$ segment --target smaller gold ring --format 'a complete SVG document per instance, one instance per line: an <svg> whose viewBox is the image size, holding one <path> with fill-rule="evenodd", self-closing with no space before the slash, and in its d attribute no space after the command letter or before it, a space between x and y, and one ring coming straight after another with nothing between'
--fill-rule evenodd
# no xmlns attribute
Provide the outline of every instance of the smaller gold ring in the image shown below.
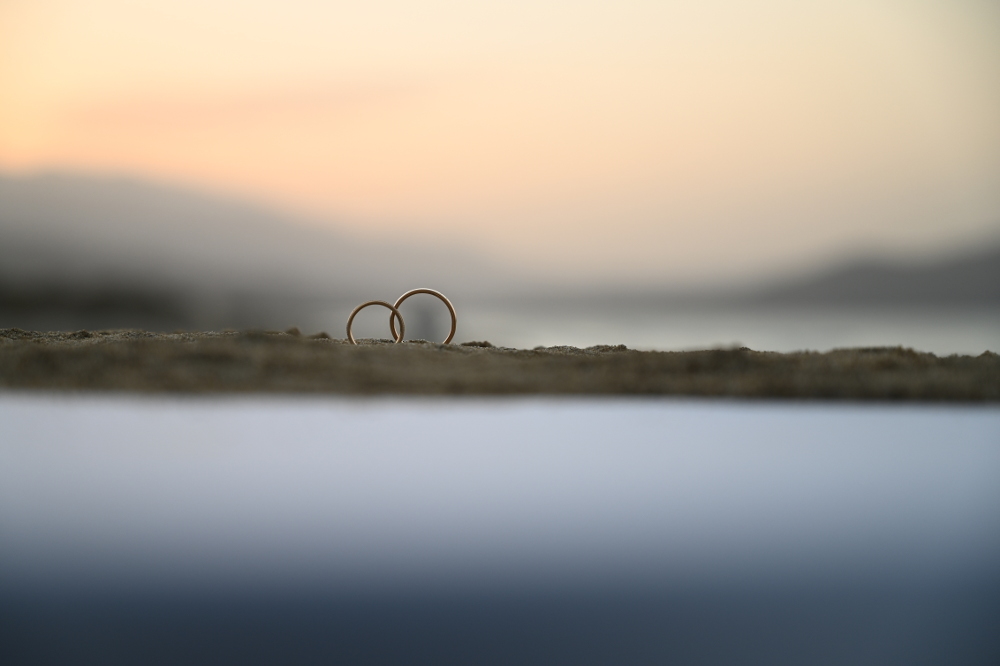
<svg viewBox="0 0 1000 666"><path fill-rule="evenodd" d="M398 317L400 322L400 331L398 335L393 327L393 336L397 344L402 341L405 329L405 324L399 310L394 306L384 301L375 300L366 302L356 307L352 312L347 323L347 335L348 339L351 344L358 345L352 334L352 326L355 316L363 309L372 305L380 305L387 308L392 312L391 317Z"/></svg>
<svg viewBox="0 0 1000 666"><path fill-rule="evenodd" d="M402 340L403 322L400 315L400 332L398 338L395 326L395 317L398 316L398 309L405 300L411 296L418 294L429 294L434 296L441 300L448 308L451 318L451 327L449 335L443 344L449 344L455 335L457 327L457 316L454 307L448 298L438 291L427 288L417 288L404 293L394 304L394 312L390 316L390 328L394 339L398 342Z"/></svg>

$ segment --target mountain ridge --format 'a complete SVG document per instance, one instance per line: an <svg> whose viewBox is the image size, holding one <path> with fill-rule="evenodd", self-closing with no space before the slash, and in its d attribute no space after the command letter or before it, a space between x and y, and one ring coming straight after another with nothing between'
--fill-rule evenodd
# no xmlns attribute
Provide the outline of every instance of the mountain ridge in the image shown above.
<svg viewBox="0 0 1000 666"><path fill-rule="evenodd" d="M365 239L335 229L295 224L295 218L244 201L127 178L114 178L66 173L50 173L31 176L0 176L0 325L69 328L79 326L144 326L152 329L244 327L308 320L318 309L339 312L365 300L386 299L415 286L428 286L505 311L538 307L612 312L615 308L660 307L754 308L762 306L844 308L895 307L996 309L1000 304L1000 242L924 262L903 262L874 258L860 259L805 275L789 276L762 284L711 290L673 290L663 285L600 289L549 286L474 253L412 242Z"/></svg>

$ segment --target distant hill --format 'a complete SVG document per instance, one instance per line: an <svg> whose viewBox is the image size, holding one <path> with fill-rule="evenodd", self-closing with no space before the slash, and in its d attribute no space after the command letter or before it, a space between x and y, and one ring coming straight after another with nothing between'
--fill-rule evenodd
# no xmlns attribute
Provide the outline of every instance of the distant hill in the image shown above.
<svg viewBox="0 0 1000 666"><path fill-rule="evenodd" d="M480 258L463 258L428 244L362 239L328 225L314 224L249 203L182 188L158 185L133 179L63 174L46 174L27 177L0 176L0 281L43 284L71 281L78 284L153 285L167 289L188 288L228 291L290 291L328 294L354 290L353 285L382 285L399 280L450 280L458 284L474 283L485 267ZM456 280L456 269L475 267Z"/></svg>
<svg viewBox="0 0 1000 666"><path fill-rule="evenodd" d="M901 306L991 306L1000 307L1000 245L972 251L967 254L925 263L895 263L873 260L853 263L798 280L776 284L739 295L752 301L804 305L843 306L888 305Z"/></svg>
<svg viewBox="0 0 1000 666"><path fill-rule="evenodd" d="M241 327L309 319L317 308L343 307L370 299L391 299L411 287L434 285L451 293L465 293L487 287L500 272L472 253L420 242L363 239L325 224L312 224L247 202L131 179L54 173L20 177L0 175L0 324L66 329L81 326L142 326L161 330L176 327Z"/></svg>
<svg viewBox="0 0 1000 666"><path fill-rule="evenodd" d="M130 179L54 173L19 177L0 175L0 325L49 330L132 326L158 330L299 325L325 328L345 318L353 304L372 299L391 299L413 286L432 286L499 314L543 308L550 311L576 311L599 317L656 306L741 308L774 305L797 307L954 307L995 308L1000 306L1000 246L996 245L934 262L904 264L875 260L856 262L813 275L781 280L763 287L708 292L673 292L656 285L641 285L615 292L553 287L486 260L465 247L445 248L408 239L397 241L365 239L328 225L313 224L247 202Z"/></svg>
<svg viewBox="0 0 1000 666"><path fill-rule="evenodd" d="M811 274L786 276L761 284L681 290L653 285L639 285L631 289L594 287L571 292L557 293L540 289L530 294L507 296L506 307L519 300L525 308L571 311L602 309L617 317L651 307L662 309L742 309L766 307L803 308L867 308L966 309L1000 309L1000 243L935 260L906 262L875 259L853 261Z"/></svg>

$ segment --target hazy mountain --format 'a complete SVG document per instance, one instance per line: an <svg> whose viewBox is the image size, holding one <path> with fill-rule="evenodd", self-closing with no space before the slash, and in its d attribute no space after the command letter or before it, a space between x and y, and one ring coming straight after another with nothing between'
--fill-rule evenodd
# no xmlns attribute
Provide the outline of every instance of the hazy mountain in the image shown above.
<svg viewBox="0 0 1000 666"><path fill-rule="evenodd" d="M745 295L755 301L806 305L845 306L883 305L904 306L1000 306L1000 246L993 246L929 262L897 263L875 260L860 261L797 280L774 284Z"/></svg>
<svg viewBox="0 0 1000 666"><path fill-rule="evenodd" d="M572 311L587 308L601 308L620 313L651 307L662 309L738 309L766 307L840 309L890 308L895 309L1000 309L1000 243L992 243L960 253L928 260L904 262L884 259L857 260L810 274L789 275L748 286L736 284L720 288L679 290L663 285L637 285L631 289L593 289L571 293L555 293L541 289L528 296L517 296L529 307Z"/></svg>
<svg viewBox="0 0 1000 666"><path fill-rule="evenodd" d="M0 315L6 312L0 327L14 320L65 328L71 320L94 326L143 325L157 328L266 325L318 307L340 307L370 299L391 300L410 287L434 285L451 293L465 293L494 285L500 272L468 251L413 242L374 241L297 219L246 202L124 178L93 177L76 174L48 174L22 177L0 176Z"/></svg>
<svg viewBox="0 0 1000 666"><path fill-rule="evenodd" d="M904 264L873 260L853 263L814 275L792 278L754 289L737 287L719 292L672 292L664 285L637 285L632 289L600 294L582 288L577 292L528 281L462 248L439 247L412 241L387 242L361 238L326 225L312 224L246 202L124 178L103 178L70 173L18 177L0 176L0 326L47 329L136 326L157 329L302 325L326 328L341 321L355 304L370 299L391 299L413 286L432 286L494 312L529 312L540 306L551 312L586 312L598 318L618 309L705 307L739 308L773 305L793 307L949 307L996 308L1000 303L1000 247L994 246L932 262Z"/></svg>
<svg viewBox="0 0 1000 666"><path fill-rule="evenodd" d="M467 283L482 272L484 263L429 245L363 240L327 226L313 225L245 202L129 179L117 179L61 174L50 174L28 177L0 177L0 279L23 284L71 281L94 284L138 283L170 287L228 290L294 291L327 294L353 290L354 284L378 285L404 278ZM477 266L477 271L461 271L466 266Z"/></svg>

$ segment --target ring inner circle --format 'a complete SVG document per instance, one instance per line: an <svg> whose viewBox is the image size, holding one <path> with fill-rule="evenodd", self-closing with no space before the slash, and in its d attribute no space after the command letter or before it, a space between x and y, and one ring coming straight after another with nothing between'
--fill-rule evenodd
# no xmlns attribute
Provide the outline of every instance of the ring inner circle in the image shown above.
<svg viewBox="0 0 1000 666"><path fill-rule="evenodd" d="M386 302L377 300L366 302L356 307L352 312L348 320L346 330L348 339L350 343L356 345L358 344L352 333L352 328L353 322L357 314L366 307L373 305L379 305L388 308L391 312L391 319L398 317L400 322L400 330L398 335L393 327L392 333L396 344L402 341L405 331L405 323L397 307Z"/></svg>
<svg viewBox="0 0 1000 666"><path fill-rule="evenodd" d="M395 303L394 306L397 310L405 300L414 295L419 294L428 294L436 297L444 303L448 308L451 319L451 326L449 334L443 344L447 344L451 342L455 335L457 328L457 316L454 307L448 298L438 291L433 289L425 288L417 288L409 291L400 296ZM394 339L398 341L395 320L398 310L390 315L390 328ZM402 332L402 319L400 315L401 329ZM402 334L400 331L400 338Z"/></svg>

